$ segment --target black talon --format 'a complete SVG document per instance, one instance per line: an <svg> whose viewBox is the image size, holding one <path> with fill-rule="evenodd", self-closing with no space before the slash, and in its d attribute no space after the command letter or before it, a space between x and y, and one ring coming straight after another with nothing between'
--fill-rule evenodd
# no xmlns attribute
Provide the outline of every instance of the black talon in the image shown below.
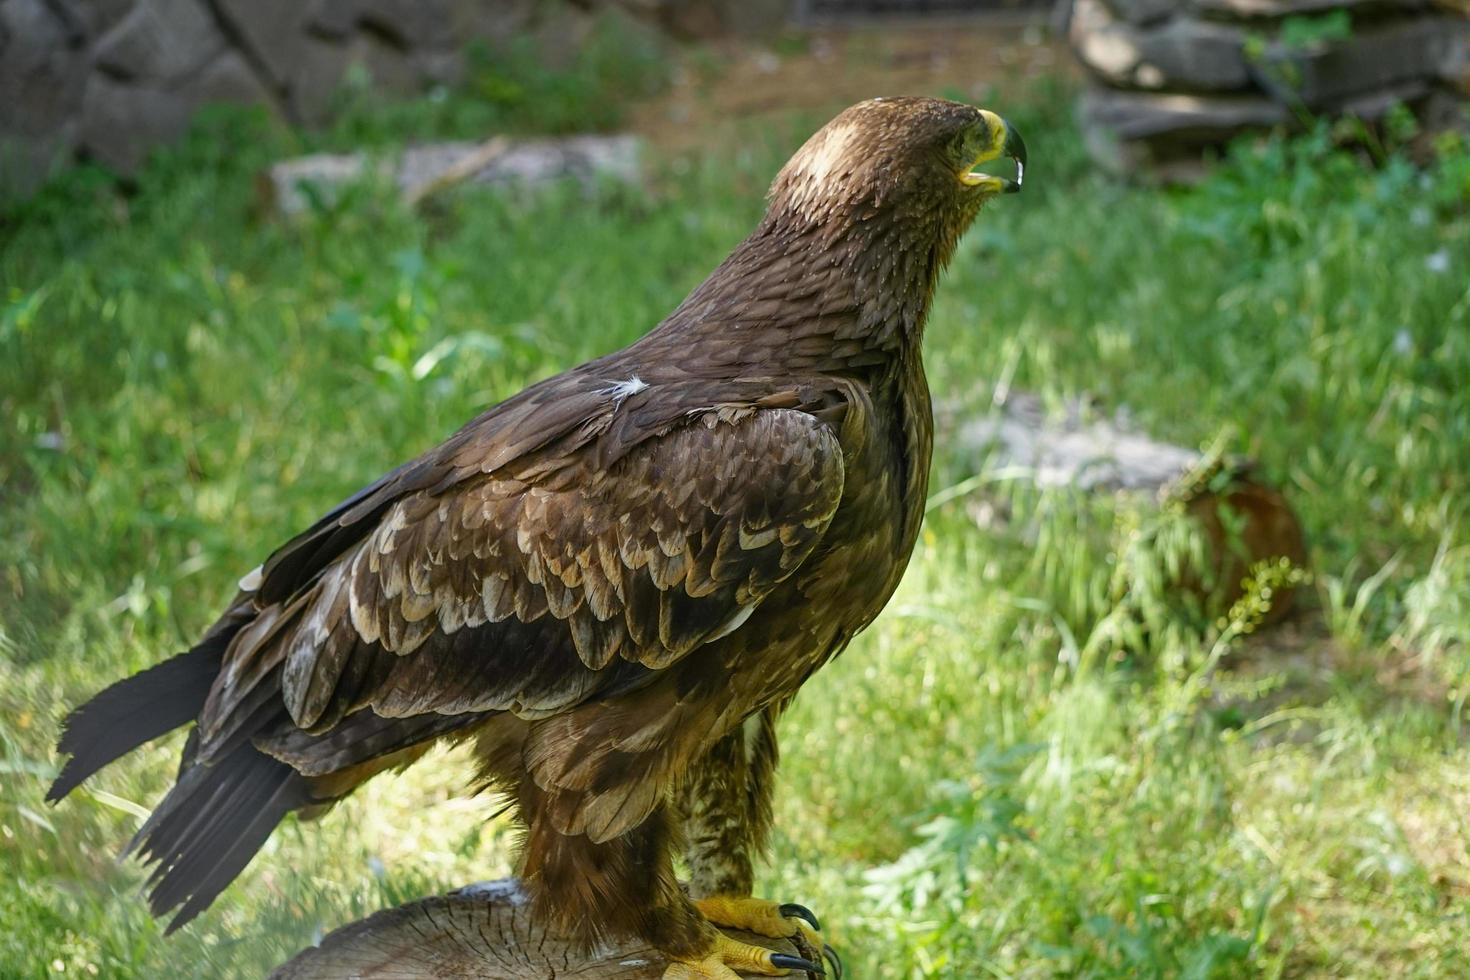
<svg viewBox="0 0 1470 980"><path fill-rule="evenodd" d="M844 971L842 962L836 950L830 944L824 944L822 951L823 958L830 964L835 980L842 980Z"/></svg>
<svg viewBox="0 0 1470 980"><path fill-rule="evenodd" d="M771 953L770 958L772 965L780 968L803 971L809 973L814 973L820 976L826 976L825 971L818 965L801 957L778 953Z"/></svg>
<svg viewBox="0 0 1470 980"><path fill-rule="evenodd" d="M807 921L816 931L821 932L821 926L815 914L805 906L793 903L779 905L778 912L782 917L797 917Z"/></svg>

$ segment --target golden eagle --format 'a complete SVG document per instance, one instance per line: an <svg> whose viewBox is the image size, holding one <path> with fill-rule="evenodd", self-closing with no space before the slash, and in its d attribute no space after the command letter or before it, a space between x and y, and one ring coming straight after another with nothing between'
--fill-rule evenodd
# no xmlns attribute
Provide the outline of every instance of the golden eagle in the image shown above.
<svg viewBox="0 0 1470 980"><path fill-rule="evenodd" d="M733 968L775 974L815 965L728 939L717 926L820 940L807 909L753 899L751 861L769 826L778 716L806 680L874 619L896 587L919 531L931 453L933 419L919 348L936 278L985 200L1019 187L1025 147L999 115L941 99L886 97L851 106L813 136L776 176L760 226L658 326L631 346L544 381L489 409L441 444L342 502L241 581L238 595L193 649L108 688L68 716L58 749L71 755L48 796L55 801L103 766L165 732L192 723L176 782L129 846L152 864L150 906L156 915L178 909L170 930L195 917L241 871L286 813L316 814L380 771L409 763L439 739L474 738L485 779L508 796L528 830L520 870L540 913L589 942L611 934L636 934L669 956L668 978L734 978ZM1004 153L1017 160L1016 181L973 170ZM673 859L684 846L691 874L689 893L675 880Z"/></svg>

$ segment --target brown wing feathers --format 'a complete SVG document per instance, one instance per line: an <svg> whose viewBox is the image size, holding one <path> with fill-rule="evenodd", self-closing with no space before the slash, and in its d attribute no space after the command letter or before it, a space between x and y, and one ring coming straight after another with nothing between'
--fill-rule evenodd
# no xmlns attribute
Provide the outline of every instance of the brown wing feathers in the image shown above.
<svg viewBox="0 0 1470 980"><path fill-rule="evenodd" d="M175 926L198 913L243 866L284 814L350 788L331 774L369 773L436 737L469 730L497 710L542 719L597 698L627 697L696 647L731 631L815 549L842 496L844 464L838 440L826 421L786 406L803 401L793 393L700 392L697 383L636 398L610 397L604 381L569 375L529 390L348 500L269 558L255 593L246 593L208 639L208 685L183 700L199 712L178 783L137 837L142 855L158 863L153 878L155 911L183 905ZM589 817L569 813L557 823L607 830L652 806L653 785L600 792ZM100 753L76 738L64 744L78 753L54 789L57 796L119 753ZM88 721L122 696L105 693L73 716L77 732L91 732ZM168 730L154 725L130 737L131 747ZM128 692L122 710L157 690ZM604 751L624 754L637 747L618 742Z"/></svg>
<svg viewBox="0 0 1470 980"><path fill-rule="evenodd" d="M436 498L423 491L395 504L360 548L324 571L285 646L283 699L297 726L312 730L365 704L389 716L512 710L526 717L543 716L583 701L609 680L626 681L633 665L659 670L735 624L814 548L842 493L842 459L835 438L826 426L799 412L775 410L727 423L711 417L678 429L604 473L581 473L544 487L519 478L516 468ZM354 661L372 660L376 689L341 698L339 682ZM601 672L616 660L625 665L604 678Z"/></svg>

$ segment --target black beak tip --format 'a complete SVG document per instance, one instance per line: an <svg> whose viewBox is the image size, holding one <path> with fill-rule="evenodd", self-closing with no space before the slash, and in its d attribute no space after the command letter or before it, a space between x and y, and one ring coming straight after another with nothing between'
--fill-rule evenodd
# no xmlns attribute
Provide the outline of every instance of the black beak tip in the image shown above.
<svg viewBox="0 0 1470 980"><path fill-rule="evenodd" d="M1003 154L1014 160L1017 166L1016 179L1006 189L1007 193L1015 193L1021 191L1024 178L1024 172L1027 160L1026 146L1020 134L1008 121L1003 120L1007 134L1003 148Z"/></svg>

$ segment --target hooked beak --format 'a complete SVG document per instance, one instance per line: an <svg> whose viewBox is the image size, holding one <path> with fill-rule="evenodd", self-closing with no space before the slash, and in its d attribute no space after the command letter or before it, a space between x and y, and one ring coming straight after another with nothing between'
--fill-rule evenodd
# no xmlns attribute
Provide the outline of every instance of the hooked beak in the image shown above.
<svg viewBox="0 0 1470 980"><path fill-rule="evenodd" d="M995 137L992 147L981 154L961 176L962 182L988 193L1018 193L1022 188L1026 158L1026 149L1024 141L1018 132L1000 116L983 109L982 114ZM1014 180L990 175L972 169L984 163L1002 156L1012 158L1016 163L1016 176Z"/></svg>

